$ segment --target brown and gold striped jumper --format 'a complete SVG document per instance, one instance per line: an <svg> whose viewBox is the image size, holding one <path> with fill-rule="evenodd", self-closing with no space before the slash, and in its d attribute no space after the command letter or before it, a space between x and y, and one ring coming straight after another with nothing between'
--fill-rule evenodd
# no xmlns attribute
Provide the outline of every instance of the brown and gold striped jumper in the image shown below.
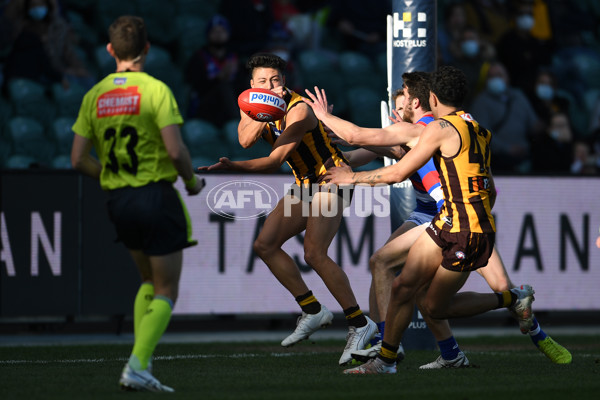
<svg viewBox="0 0 600 400"><path fill-rule="evenodd" d="M486 129L480 126L469 114L461 110L440 118L451 124L457 131L461 140L460 150L454 156L446 157L437 154L434 158L439 173L445 201L442 210L437 214L432 223L440 229L452 233L469 231L476 233L495 233L495 222L491 212L496 194L491 184L490 163L490 149L491 133Z"/></svg>
<svg viewBox="0 0 600 400"><path fill-rule="evenodd" d="M342 162L348 164L341 151L330 139L324 129L322 122L318 120L318 124L311 130L306 132L296 149L291 153L286 161L293 171L296 180L296 184L301 184L306 185L314 183L323 184L325 183L322 178L328 168L341 165ZM286 116L283 119L267 124L267 132L262 136L266 141L273 145L279 136L286 128ZM303 101L303 97L286 88L287 94L283 97L287 104L287 111L288 111Z"/></svg>

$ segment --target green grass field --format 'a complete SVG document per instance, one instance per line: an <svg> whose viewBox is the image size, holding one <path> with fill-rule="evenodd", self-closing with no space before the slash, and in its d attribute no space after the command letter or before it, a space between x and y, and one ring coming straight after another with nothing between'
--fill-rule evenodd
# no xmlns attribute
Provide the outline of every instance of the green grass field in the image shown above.
<svg viewBox="0 0 600 400"><path fill-rule="evenodd" d="M408 351L406 359L398 365L398 374L371 376L344 375L337 363L345 342L336 340L305 341L288 350L273 342L196 344L160 344L155 355L154 374L162 382L175 388L175 394L158 394L123 392L118 389L118 376L131 347L127 345L99 345L0 347L0 399L139 399L151 396L167 396L173 399L381 399L389 398L400 399L597 399L600 392L600 336L563 336L554 338L573 353L573 363L569 365L555 365L545 358L526 337L504 337L458 338L473 367L457 370L419 371L419 366L436 358L438 353L434 351Z"/></svg>

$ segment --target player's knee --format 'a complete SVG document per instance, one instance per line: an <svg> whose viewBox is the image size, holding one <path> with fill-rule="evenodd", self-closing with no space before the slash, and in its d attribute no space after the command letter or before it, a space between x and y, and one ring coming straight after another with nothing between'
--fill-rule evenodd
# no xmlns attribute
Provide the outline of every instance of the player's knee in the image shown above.
<svg viewBox="0 0 600 400"><path fill-rule="evenodd" d="M414 289L404 280L399 276L394 279L392 286L392 297L399 299L403 299L407 298L413 294Z"/></svg>
<svg viewBox="0 0 600 400"><path fill-rule="evenodd" d="M259 239L254 240L253 246L253 250L255 254L262 258L266 255L271 251L271 246L267 243Z"/></svg>
<svg viewBox="0 0 600 400"><path fill-rule="evenodd" d="M305 262L312 267L318 266L322 264L325 257L326 257L326 253L323 253L319 248L313 247L305 246L304 259Z"/></svg>
<svg viewBox="0 0 600 400"><path fill-rule="evenodd" d="M499 277L501 278L497 278L495 282L494 282L490 285L491 289L495 292L502 292L508 290L512 287L511 282L503 277Z"/></svg>
<svg viewBox="0 0 600 400"><path fill-rule="evenodd" d="M447 307L440 304L436 304L430 300L426 299L422 299L419 303L418 307L421 312L426 315L430 318L435 319L445 319L448 317L447 312Z"/></svg>

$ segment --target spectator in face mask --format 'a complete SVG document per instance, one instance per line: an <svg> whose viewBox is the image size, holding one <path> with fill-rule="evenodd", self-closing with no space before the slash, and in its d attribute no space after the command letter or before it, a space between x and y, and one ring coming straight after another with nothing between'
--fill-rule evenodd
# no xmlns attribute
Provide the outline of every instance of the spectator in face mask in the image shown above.
<svg viewBox="0 0 600 400"><path fill-rule="evenodd" d="M571 104L569 99L562 94L558 87L555 76L548 68L541 68L538 72L527 93L529 99L541 121L550 121L552 115L558 112L569 114Z"/></svg>
<svg viewBox="0 0 600 400"><path fill-rule="evenodd" d="M496 46L498 59L504 64L513 80L513 86L517 87L524 91L528 91L532 81L535 81L537 71L543 66L551 64L552 59L553 45L550 40L540 40L532 35L532 29L534 29L536 21L533 15L533 0L518 0L515 9L515 14L513 20L514 27L506 33L500 40Z"/></svg>
<svg viewBox="0 0 600 400"><path fill-rule="evenodd" d="M576 170L580 167L574 163L574 152L573 135L568 115L561 112L557 112L551 115L547 123L547 127L541 135L532 142L532 172L567 174L572 169Z"/></svg>
<svg viewBox="0 0 600 400"><path fill-rule="evenodd" d="M485 72L489 67L489 61L494 58L494 48L487 42L481 39L477 31L471 27L466 27L456 39L453 43L453 46L456 50L456 55L454 61L449 64L456 67L464 72L469 86L469 95L466 101L470 102L476 94L482 90L485 84Z"/></svg>
<svg viewBox="0 0 600 400"><path fill-rule="evenodd" d="M10 51L6 58L4 70L5 83L14 78L26 78L40 83L49 89L53 83L61 82L66 90L73 82L87 88L92 86L95 79L87 69L84 62L79 56L76 50L77 37L67 22L60 16L58 7L57 0L12 0L6 7L3 19L0 23L2 27L2 41L8 40L10 44Z"/></svg>
<svg viewBox="0 0 600 400"><path fill-rule="evenodd" d="M447 65L454 62L455 58L460 55L461 51L459 38L467 24L465 8L463 3L450 3L444 10L444 23L439 26L437 31L438 47L440 60L443 65Z"/></svg>
<svg viewBox="0 0 600 400"><path fill-rule="evenodd" d="M491 150L494 167L494 171L509 173L527 172L530 167L528 163L530 152L530 140L542 127L532 106L522 91L510 85L509 75L503 65L497 62L492 62L488 71L485 89L475 98L470 108L473 116L480 124L495 133L491 145Z"/></svg>

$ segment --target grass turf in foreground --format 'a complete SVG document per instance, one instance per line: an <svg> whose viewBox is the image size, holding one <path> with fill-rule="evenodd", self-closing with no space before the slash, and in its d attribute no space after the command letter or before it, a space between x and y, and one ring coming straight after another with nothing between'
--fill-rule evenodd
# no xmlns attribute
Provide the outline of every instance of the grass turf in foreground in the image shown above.
<svg viewBox="0 0 600 400"><path fill-rule="evenodd" d="M393 397L397 399L504 399L508 398L547 399L595 399L600 391L600 336L565 336L554 338L573 352L573 364L556 366L543 356L526 337L458 339L474 367L468 369L423 371L417 368L439 356L436 351L408 351L406 359L398 365L398 373L394 375L360 376L342 374L343 367L336 365L345 343L339 341L304 342L286 350L275 343L160 344L157 350L154 365L154 375L164 383L175 388L176 393L163 395L176 399L358 399ZM118 377L131 348L127 345L79 345L47 347L0 347L0 399L106 399L145 398L153 394L122 392L118 389Z"/></svg>

